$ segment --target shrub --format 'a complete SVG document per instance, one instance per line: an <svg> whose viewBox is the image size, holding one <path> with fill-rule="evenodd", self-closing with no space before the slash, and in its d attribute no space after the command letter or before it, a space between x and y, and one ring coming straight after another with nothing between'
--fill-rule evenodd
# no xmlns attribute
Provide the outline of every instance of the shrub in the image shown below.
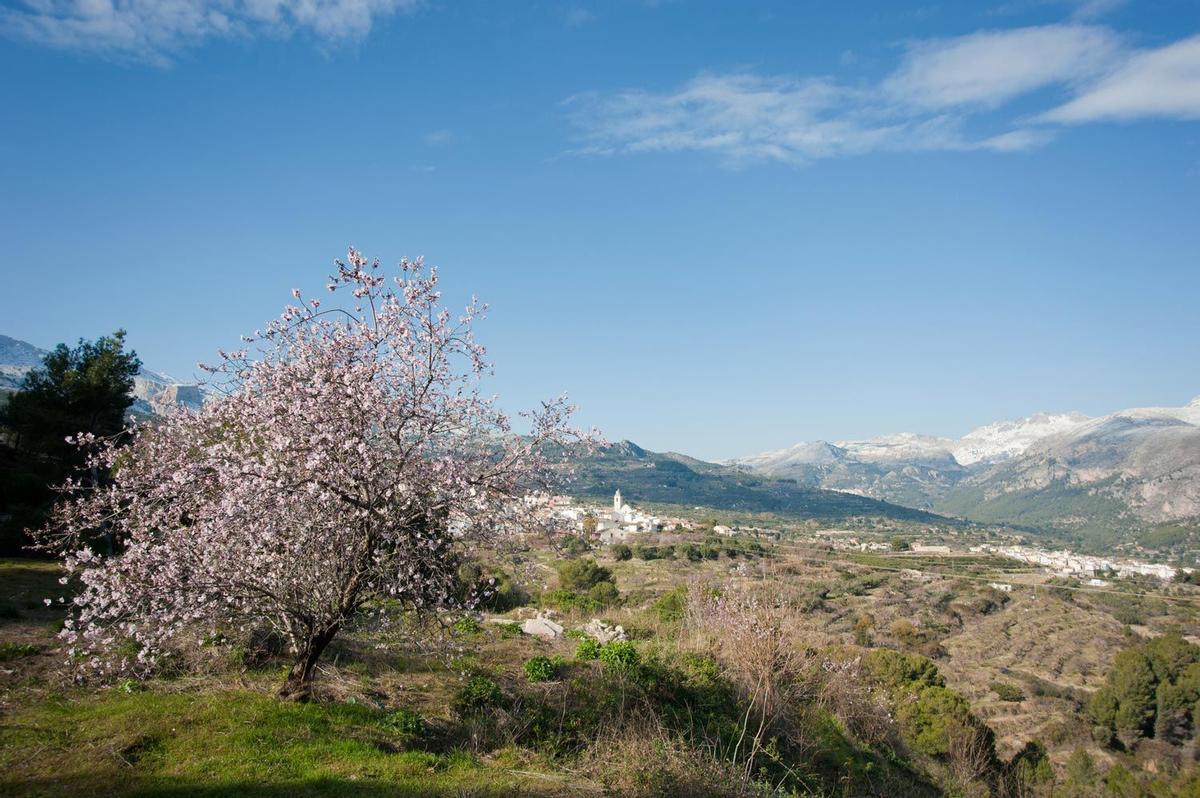
<svg viewBox="0 0 1200 798"><path fill-rule="evenodd" d="M615 544L609 547L609 551L614 560L619 561L627 561L631 559L633 555L633 550L628 545L622 544Z"/></svg>
<svg viewBox="0 0 1200 798"><path fill-rule="evenodd" d="M524 661L523 670L528 681L532 683L550 681L556 676L558 669L558 664L546 656L536 656Z"/></svg>
<svg viewBox="0 0 1200 798"><path fill-rule="evenodd" d="M427 723L420 714L412 710L402 708L387 714L380 724L383 728L392 733L405 738L415 739L423 737L428 729Z"/></svg>
<svg viewBox="0 0 1200 798"><path fill-rule="evenodd" d="M661 596L653 603L651 608L660 621L667 623L676 623L682 620L684 616L687 595L686 588L680 587L666 593Z"/></svg>
<svg viewBox="0 0 1200 798"><path fill-rule="evenodd" d="M469 716L499 706L503 700L503 695L501 689L492 679L482 676L476 676L469 679L460 687L453 700L452 705L453 710L461 717Z"/></svg>
<svg viewBox="0 0 1200 798"><path fill-rule="evenodd" d="M889 630L892 636L902 640L908 640L917 637L917 628L909 619L900 618L891 623Z"/></svg>
<svg viewBox="0 0 1200 798"><path fill-rule="evenodd" d="M640 545L634 548L634 555L641 560L649 561L661 558L660 550L654 546L642 546Z"/></svg>
<svg viewBox="0 0 1200 798"><path fill-rule="evenodd" d="M571 560L559 563L557 568L561 589L585 592L600 583L606 582L613 583L613 577L610 570L597 564L594 560L590 559Z"/></svg>
<svg viewBox="0 0 1200 798"><path fill-rule="evenodd" d="M602 647L599 657L601 662L606 666L618 671L627 672L635 670L640 662L639 652L631 641L611 641Z"/></svg>
<svg viewBox="0 0 1200 798"><path fill-rule="evenodd" d="M611 582L605 581L592 586L587 592L587 597L602 607L607 607L617 603L619 600L619 592L615 585Z"/></svg>
<svg viewBox="0 0 1200 798"><path fill-rule="evenodd" d="M586 612L593 612L601 609L601 603L587 595L570 590L559 589L545 593L541 598L541 605L557 608L561 610L578 610Z"/></svg>
<svg viewBox="0 0 1200 798"><path fill-rule="evenodd" d="M595 640L590 638L585 638L578 643L575 653L576 660L587 661L595 660L600 657L602 649L601 644Z"/></svg>
<svg viewBox="0 0 1200 798"><path fill-rule="evenodd" d="M5 662L22 657L35 655L40 651L39 647L29 644L22 644L9 641L0 642L0 662Z"/></svg>
<svg viewBox="0 0 1200 798"><path fill-rule="evenodd" d="M1022 690L1018 687L1012 684L1005 682L995 681L990 684L990 688L1002 701L1011 702L1019 702L1024 700L1025 696Z"/></svg>
<svg viewBox="0 0 1200 798"><path fill-rule="evenodd" d="M517 637L523 634L521 624L514 622L506 622L497 625L502 635L506 637Z"/></svg>
<svg viewBox="0 0 1200 798"><path fill-rule="evenodd" d="M482 627L479 621L474 616L468 615L464 615L456 620L452 625L455 632L462 635L471 635L476 634L481 631Z"/></svg>

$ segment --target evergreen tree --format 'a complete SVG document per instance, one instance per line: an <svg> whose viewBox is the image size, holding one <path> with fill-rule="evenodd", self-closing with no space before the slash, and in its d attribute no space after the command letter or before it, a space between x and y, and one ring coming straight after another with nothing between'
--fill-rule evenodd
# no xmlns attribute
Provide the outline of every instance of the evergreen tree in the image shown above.
<svg viewBox="0 0 1200 798"><path fill-rule="evenodd" d="M73 350L61 343L44 358L43 365L27 373L20 390L11 396L7 405L0 413L0 422L11 430L17 450L66 463L76 461L76 447L66 442L66 438L84 432L107 438L124 429L126 411L132 404L133 379L142 365L135 352L125 352L125 330L118 330L110 336L102 336L94 342L81 340Z"/></svg>
<svg viewBox="0 0 1200 798"><path fill-rule="evenodd" d="M42 366L28 372L21 387L0 410L0 425L5 428L0 442L0 517L8 516L0 529L0 555L24 554L30 542L25 530L41 526L56 494L51 486L58 484L83 462L79 448L67 442L68 437L87 432L101 438L112 438L124 428L126 412L132 403L133 378L142 365L134 352L125 352L125 332L120 330L91 342L81 340L73 350L62 343L45 357Z"/></svg>

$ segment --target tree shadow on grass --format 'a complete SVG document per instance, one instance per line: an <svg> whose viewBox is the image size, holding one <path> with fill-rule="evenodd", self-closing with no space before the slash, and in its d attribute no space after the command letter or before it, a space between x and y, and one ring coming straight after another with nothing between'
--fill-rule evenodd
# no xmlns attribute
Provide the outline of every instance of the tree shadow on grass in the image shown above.
<svg viewBox="0 0 1200 798"><path fill-rule="evenodd" d="M176 783L149 785L103 779L70 778L66 779L0 780L0 796L126 796L130 798L343 798L438 798L442 796L457 798L486 798L506 796L553 796L579 793L569 784L548 782L545 788L500 782L489 785L448 784L442 787L435 783L401 784L365 779L346 779L326 778L268 783L250 782L199 783L181 780Z"/></svg>

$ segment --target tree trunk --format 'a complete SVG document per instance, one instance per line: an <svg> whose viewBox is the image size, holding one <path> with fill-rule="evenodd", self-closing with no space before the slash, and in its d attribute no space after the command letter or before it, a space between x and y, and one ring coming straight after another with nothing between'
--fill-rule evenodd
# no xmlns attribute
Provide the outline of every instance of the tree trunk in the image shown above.
<svg viewBox="0 0 1200 798"><path fill-rule="evenodd" d="M324 650L338 632L339 626L335 625L311 635L300 656L290 669L285 682L277 695L282 699L301 702L307 702L312 696L312 684L315 666Z"/></svg>

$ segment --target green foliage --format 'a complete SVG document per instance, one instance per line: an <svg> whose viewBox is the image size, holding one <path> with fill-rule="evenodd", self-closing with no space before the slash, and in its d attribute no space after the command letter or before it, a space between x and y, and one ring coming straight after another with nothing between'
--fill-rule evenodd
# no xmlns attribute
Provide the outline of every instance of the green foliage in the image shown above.
<svg viewBox="0 0 1200 798"><path fill-rule="evenodd" d="M401 708L386 715L380 722L381 727L392 732L398 736L411 740L420 739L428 733L428 725L422 715L412 710Z"/></svg>
<svg viewBox="0 0 1200 798"><path fill-rule="evenodd" d="M599 658L604 665L617 671L629 673L636 670L640 662L640 655L634 644L630 641L611 641L602 647Z"/></svg>
<svg viewBox="0 0 1200 798"><path fill-rule="evenodd" d="M1039 740L1033 740L1025 745L1014 757L1010 763L1009 768L1018 795L1025 795L1033 793L1043 786L1053 784L1054 780L1054 772L1045 746Z"/></svg>
<svg viewBox="0 0 1200 798"><path fill-rule="evenodd" d="M6 662L20 658L35 655L41 650L38 646L30 644L24 644L8 641L0 642L0 662Z"/></svg>
<svg viewBox="0 0 1200 798"><path fill-rule="evenodd" d="M1144 736L1153 736L1169 742L1181 742L1194 726L1196 703L1200 696L1200 647L1189 643L1176 634L1169 634L1122 650L1115 657L1103 687L1096 692L1089 704L1089 711L1100 735L1106 732L1110 738L1114 735L1128 746Z"/></svg>
<svg viewBox="0 0 1200 798"><path fill-rule="evenodd" d="M598 659L601 655L602 647L599 642L591 638L584 638L578 643L575 653L575 659L582 661L589 661Z"/></svg>
<svg viewBox="0 0 1200 798"><path fill-rule="evenodd" d="M1068 759L1065 766L1065 778L1063 788L1064 798L1090 798L1096 794L1099 786L1099 775L1093 759L1085 750L1077 748Z"/></svg>
<svg viewBox="0 0 1200 798"><path fill-rule="evenodd" d="M990 684L990 688L1002 701L1011 702L1019 702L1025 699L1024 693L1019 687L1007 682L994 681Z"/></svg>
<svg viewBox="0 0 1200 798"><path fill-rule="evenodd" d="M622 544L614 544L609 547L610 554L615 561L627 561L633 558L633 550L628 545Z"/></svg>
<svg viewBox="0 0 1200 798"><path fill-rule="evenodd" d="M453 630L460 635L469 636L479 633L482 629L480 622L473 615L463 615L455 621L452 625Z"/></svg>
<svg viewBox="0 0 1200 798"><path fill-rule="evenodd" d="M646 561L659 559L663 556L657 546L651 546L640 545L634 548L634 555L639 559Z"/></svg>
<svg viewBox="0 0 1200 798"><path fill-rule="evenodd" d="M565 611L578 610L584 612L594 612L603 608L599 602L588 595L569 590L559 589L542 594L540 602L543 606L556 608Z"/></svg>
<svg viewBox="0 0 1200 798"><path fill-rule="evenodd" d="M650 608L663 623L678 623L683 619L686 606L687 594L687 587L678 587L664 594L654 601Z"/></svg>
<svg viewBox="0 0 1200 798"><path fill-rule="evenodd" d="M1143 798L1146 794L1135 776L1128 770L1118 763L1110 767L1105 777L1105 794L1114 798Z"/></svg>
<svg viewBox="0 0 1200 798"><path fill-rule="evenodd" d="M600 608L608 607L618 603L620 597L618 589L612 581L604 581L593 585L587 592L588 598L595 602Z"/></svg>
<svg viewBox="0 0 1200 798"><path fill-rule="evenodd" d="M0 520L0 554L21 554L30 541L24 530L41 527L57 495L53 489L83 463L83 452L65 439L85 431L100 437L113 437L124 429L126 412L132 404L133 379L142 364L135 353L124 351L124 330L91 342L81 340L73 350L62 344L44 357L43 365L27 373L20 389L0 405L0 425L8 434L0 435ZM102 481L106 474L96 474Z"/></svg>
<svg viewBox="0 0 1200 798"><path fill-rule="evenodd" d="M523 633L521 625L515 622L506 622L504 623L497 624L497 626L503 636L508 637L519 637Z"/></svg>
<svg viewBox="0 0 1200 798"><path fill-rule="evenodd" d="M994 741L990 730L971 714L969 702L956 692L946 687L935 665L926 657L875 648L864 657L864 665L870 677L889 694L895 706L896 716L906 743L916 751L929 756L946 756L956 735L970 735L979 738L990 758L994 759Z"/></svg>
<svg viewBox="0 0 1200 798"><path fill-rule="evenodd" d="M888 690L919 688L930 686L943 686L944 682L933 662L926 657L910 654L905 654L886 649L876 649L868 652L863 662L872 677Z"/></svg>
<svg viewBox="0 0 1200 798"><path fill-rule="evenodd" d="M458 716L465 717L480 713L501 705L503 701L503 694L499 686L492 679L482 676L475 676L468 679L459 689L453 698L452 707Z"/></svg>
<svg viewBox="0 0 1200 798"><path fill-rule="evenodd" d="M969 703L959 694L948 688L937 686L927 686L911 693L911 699L898 702L896 715L907 742L918 752L931 756L940 756L948 753L950 741L949 732L956 723L962 727L972 725Z"/></svg>
<svg viewBox="0 0 1200 798"><path fill-rule="evenodd" d="M613 576L610 570L597 564L592 558L562 561L556 567L561 588L565 590L584 592L601 583L613 583Z"/></svg>
<svg viewBox="0 0 1200 798"><path fill-rule="evenodd" d="M100 337L94 343L81 340L73 350L62 344L44 357L43 365L27 374L20 389L10 397L6 406L0 412L0 423L15 432L18 449L32 451L58 459L76 461L74 449L64 439L84 431L107 437L123 430L125 412L133 403L133 379L142 365L135 352L124 352L125 330L117 330L113 335Z"/></svg>
<svg viewBox="0 0 1200 798"><path fill-rule="evenodd" d="M523 667L524 674L530 683L551 681L557 674L559 663L546 656L535 656L525 661Z"/></svg>

